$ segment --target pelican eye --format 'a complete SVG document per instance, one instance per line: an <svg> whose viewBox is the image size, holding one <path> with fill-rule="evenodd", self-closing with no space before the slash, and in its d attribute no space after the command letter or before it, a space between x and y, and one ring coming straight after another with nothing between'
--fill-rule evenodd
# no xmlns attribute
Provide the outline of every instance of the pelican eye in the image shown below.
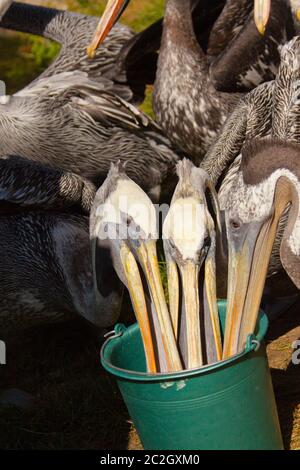
<svg viewBox="0 0 300 470"><path fill-rule="evenodd" d="M239 220L235 219L231 219L230 222L230 228L234 230L238 230L240 228L241 224Z"/></svg>

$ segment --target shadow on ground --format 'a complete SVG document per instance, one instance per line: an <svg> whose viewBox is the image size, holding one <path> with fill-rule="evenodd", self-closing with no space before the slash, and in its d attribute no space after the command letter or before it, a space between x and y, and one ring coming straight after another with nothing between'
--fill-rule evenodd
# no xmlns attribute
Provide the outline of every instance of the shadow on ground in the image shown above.
<svg viewBox="0 0 300 470"><path fill-rule="evenodd" d="M7 340L7 366L1 366L0 373L1 388L18 388L32 394L35 399L35 407L27 412L15 409L0 410L0 449L125 449L131 446L130 442L133 429L126 409L113 379L100 368L99 359L100 342L94 332L82 321L78 320L59 325L36 328L26 333Z"/></svg>

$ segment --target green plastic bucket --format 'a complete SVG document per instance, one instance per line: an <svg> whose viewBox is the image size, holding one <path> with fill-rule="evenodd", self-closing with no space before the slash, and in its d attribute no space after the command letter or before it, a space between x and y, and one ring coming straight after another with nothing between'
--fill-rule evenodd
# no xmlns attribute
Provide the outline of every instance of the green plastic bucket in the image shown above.
<svg viewBox="0 0 300 470"><path fill-rule="evenodd" d="M152 450L248 449L282 449L283 447L275 400L265 348L261 343L267 331L268 323L266 315L261 312L257 329L256 336L249 337L245 352L224 361L200 368L176 373L152 375L146 373L145 357L138 324L131 326L127 329L122 325L116 325L114 337L108 339L102 347L101 360L103 367L117 378L117 382L129 412L145 449ZM224 327L226 302L219 301L219 312L223 329Z"/></svg>

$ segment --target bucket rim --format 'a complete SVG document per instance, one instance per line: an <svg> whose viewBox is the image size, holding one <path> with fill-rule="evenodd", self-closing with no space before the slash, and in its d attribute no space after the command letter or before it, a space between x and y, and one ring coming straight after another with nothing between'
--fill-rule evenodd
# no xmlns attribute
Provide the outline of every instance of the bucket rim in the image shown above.
<svg viewBox="0 0 300 470"><path fill-rule="evenodd" d="M128 328L121 324L116 325L118 333L108 338L101 347L100 356L101 363L105 370L118 378L124 379L128 381L151 382L156 382L187 379L198 375L202 375L225 367L258 350L263 339L267 331L269 323L267 316L263 310L260 310L258 320L259 327L257 335L249 335L244 351L224 360L218 361L214 363L191 369L168 373L160 373L153 374L126 369L121 368L114 365L106 359L107 349L112 349L112 343L119 340L124 334L132 332L139 329L138 323L129 326ZM218 306L225 306L227 302L223 300L218 302Z"/></svg>

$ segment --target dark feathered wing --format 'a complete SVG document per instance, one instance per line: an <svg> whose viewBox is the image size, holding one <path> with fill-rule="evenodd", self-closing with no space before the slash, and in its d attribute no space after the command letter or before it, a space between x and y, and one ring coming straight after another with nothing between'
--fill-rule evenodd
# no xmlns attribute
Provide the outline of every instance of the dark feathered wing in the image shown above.
<svg viewBox="0 0 300 470"><path fill-rule="evenodd" d="M254 22L253 13L252 9L242 25L240 25L241 18L239 13L234 11L229 10L229 6L232 2L228 2L228 7L225 7L227 15L224 14L222 18L224 23L226 18L232 22L236 15L236 25L233 29L234 34L228 34L226 46L211 65L211 75L213 83L218 90L231 92L238 91L245 91L253 89L261 83L274 79L277 72L280 60L280 56L278 50L278 46L286 41L288 24L290 17L288 5L281 0L273 0L270 18L264 36L260 35ZM226 31L226 25L224 25L224 31ZM214 36L214 29L211 36ZM228 16L230 12L233 16ZM243 2L234 2L239 4Z"/></svg>
<svg viewBox="0 0 300 470"><path fill-rule="evenodd" d="M84 213L89 213L95 195L96 189L93 184L78 175L44 165L19 157L12 156L5 159L0 159L0 199L2 208L8 204L13 205L16 210L19 208L26 208L42 210L56 209L60 210L72 207Z"/></svg>

